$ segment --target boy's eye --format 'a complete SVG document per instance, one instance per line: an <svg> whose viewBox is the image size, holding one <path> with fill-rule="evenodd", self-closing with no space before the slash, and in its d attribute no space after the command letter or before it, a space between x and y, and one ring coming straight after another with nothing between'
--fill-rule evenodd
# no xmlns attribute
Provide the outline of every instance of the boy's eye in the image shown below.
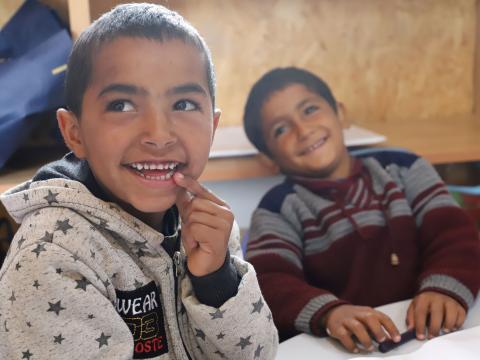
<svg viewBox="0 0 480 360"><path fill-rule="evenodd" d="M305 115L308 115L318 110L320 108L316 105L311 105L307 106L304 110Z"/></svg>
<svg viewBox="0 0 480 360"><path fill-rule="evenodd" d="M274 138L276 138L283 134L286 130L286 126L284 125L280 126L279 126L273 129L273 134Z"/></svg>
<svg viewBox="0 0 480 360"><path fill-rule="evenodd" d="M133 105L130 101L126 100L117 100L110 102L107 106L107 111L118 112L127 112L134 111L135 109Z"/></svg>
<svg viewBox="0 0 480 360"><path fill-rule="evenodd" d="M194 111L199 109L199 107L198 103L195 102L190 100L179 100L181 101L177 101L174 105L174 110L177 111Z"/></svg>

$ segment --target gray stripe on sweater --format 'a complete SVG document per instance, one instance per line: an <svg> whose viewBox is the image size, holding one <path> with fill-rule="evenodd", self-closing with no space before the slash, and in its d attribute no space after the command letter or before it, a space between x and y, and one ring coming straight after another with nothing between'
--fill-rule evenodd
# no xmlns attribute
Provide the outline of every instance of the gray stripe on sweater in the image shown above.
<svg viewBox="0 0 480 360"><path fill-rule="evenodd" d="M304 228L304 233L311 231L317 231L325 227L325 223L329 221L330 219L331 218L337 216L341 214L341 210L337 209L328 213L323 217L322 217L320 222L317 226L317 224L313 224Z"/></svg>
<svg viewBox="0 0 480 360"><path fill-rule="evenodd" d="M409 170L405 175L404 183L410 184L409 185L406 193L406 197L411 205L418 196L418 195L432 187L432 184L438 184L443 182L432 166L423 159L417 159L412 165Z"/></svg>
<svg viewBox="0 0 480 360"><path fill-rule="evenodd" d="M264 255L277 255L292 264L299 269L303 271L303 266L302 261L295 253L290 250L283 248L269 248L267 249L247 250L246 259L249 261L257 256Z"/></svg>
<svg viewBox="0 0 480 360"><path fill-rule="evenodd" d="M308 211L308 213L317 214L322 211L326 208L331 206L335 204L335 202L326 199L319 196L300 185L294 185L294 190L296 191L297 195ZM302 219L304 219L303 214L302 215Z"/></svg>
<svg viewBox="0 0 480 360"><path fill-rule="evenodd" d="M386 184L392 181L392 175L384 169L380 163L376 159L372 158L365 158L367 159L362 159L365 166L369 172L371 176L373 189L376 194L383 194ZM402 171L402 169L398 169L398 171ZM400 183L396 181L397 185Z"/></svg>
<svg viewBox="0 0 480 360"><path fill-rule="evenodd" d="M386 172L374 158L369 158L364 160L365 165L371 170L374 188L377 193L382 189L389 180L388 177L391 176L400 188L405 190L405 197L407 198L408 204L412 204L418 195L432 187L432 184L438 184L443 182L433 167L428 162L421 158L417 159L409 168L399 166L395 164L387 165ZM448 206L453 206L457 207L458 205L450 195L437 195L436 193L446 189L442 188L429 195L418 204L414 210L420 209L425 206L416 217L416 222L417 226L421 226L425 213L436 208ZM403 189L402 183L409 183L408 189ZM391 189L387 195L390 195Z"/></svg>
<svg viewBox="0 0 480 360"><path fill-rule="evenodd" d="M304 307L300 312L294 322L294 325L297 330L306 333L312 333L311 329L310 324L311 319L317 311L329 303L337 300L338 298L331 294L325 294L316 297L310 300Z"/></svg>
<svg viewBox="0 0 480 360"><path fill-rule="evenodd" d="M449 194L445 194L439 195L433 194L430 196L422 203L424 205L427 200L428 202L421 210L416 217L416 224L420 227L423 222L423 218L427 212L437 208L454 207L460 207Z"/></svg>
<svg viewBox="0 0 480 360"><path fill-rule="evenodd" d="M354 195L351 198L348 193L347 195L347 199L350 199L350 203L355 204L357 204L359 201L359 197L365 193L365 185L363 179L360 178L357 183L356 186L356 190ZM355 186L351 186L351 188L352 190Z"/></svg>
<svg viewBox="0 0 480 360"><path fill-rule="evenodd" d="M324 235L309 239L305 241L305 255L313 255L326 250L337 240L356 231L348 218L342 218L330 226ZM382 212L378 210L370 210L366 211L360 211L352 216L356 223L362 228L369 226L385 226L385 218ZM411 211L404 199L397 199L391 203L393 207L393 212L389 215L392 217L396 217L406 215L411 215ZM322 223L316 230L322 230L323 221ZM309 230L313 230L315 227L309 227Z"/></svg>
<svg viewBox="0 0 480 360"><path fill-rule="evenodd" d="M281 214L274 213L268 210L259 208L260 209L255 210L252 217L251 230L249 235L250 241L254 241L266 235L273 235L286 242L291 244L296 247L301 249L303 245L298 233L293 229L291 223L287 222L288 220Z"/></svg>
<svg viewBox="0 0 480 360"><path fill-rule="evenodd" d="M421 284L420 289L421 290L432 288L442 289L450 292L455 294L462 299L466 303L469 308L473 305L474 301L474 296L470 290L464 285L456 279L450 276L446 275L430 275L423 280Z"/></svg>

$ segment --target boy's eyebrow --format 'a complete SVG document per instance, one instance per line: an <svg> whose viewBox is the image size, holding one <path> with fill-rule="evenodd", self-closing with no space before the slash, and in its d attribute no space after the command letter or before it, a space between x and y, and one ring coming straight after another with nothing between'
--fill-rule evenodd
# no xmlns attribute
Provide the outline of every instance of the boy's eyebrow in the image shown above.
<svg viewBox="0 0 480 360"><path fill-rule="evenodd" d="M174 95L188 93L195 92L193 93L198 93L204 96L208 96L207 92L200 84L196 83L187 83L181 85L175 86L167 91L168 96L169 95Z"/></svg>
<svg viewBox="0 0 480 360"><path fill-rule="evenodd" d="M132 95L144 95L148 94L148 91L141 87L129 84L114 83L107 86L101 90L98 96L99 97L100 97L110 92L118 92L127 94Z"/></svg>
<svg viewBox="0 0 480 360"><path fill-rule="evenodd" d="M307 98L303 100L298 103L298 104L294 107L298 110L302 108L306 103L312 100L312 98Z"/></svg>

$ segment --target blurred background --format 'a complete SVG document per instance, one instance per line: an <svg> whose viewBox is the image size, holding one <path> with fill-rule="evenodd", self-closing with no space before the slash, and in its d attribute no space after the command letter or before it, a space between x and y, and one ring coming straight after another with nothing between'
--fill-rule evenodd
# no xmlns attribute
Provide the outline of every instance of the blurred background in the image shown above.
<svg viewBox="0 0 480 360"><path fill-rule="evenodd" d="M179 12L197 28L210 46L217 72L217 103L223 114L215 150L228 150L226 155L211 158L202 180L230 204L243 231L248 228L251 213L266 190L282 179L245 142L241 122L245 100L251 86L265 72L274 67L292 65L306 68L316 73L329 83L336 97L346 105L349 119L354 124L384 136L384 141L369 146L390 146L406 148L423 156L435 165L461 205L465 207L476 220L480 222L480 120L478 116L480 104L480 9L478 0L217 0L166 0L154 1ZM62 155L66 150L57 132L54 110L63 104L62 87L67 55L73 39L98 16L123 1L101 0L0 0L0 192L28 179L41 165ZM16 227L0 207L0 249L5 250Z"/></svg>

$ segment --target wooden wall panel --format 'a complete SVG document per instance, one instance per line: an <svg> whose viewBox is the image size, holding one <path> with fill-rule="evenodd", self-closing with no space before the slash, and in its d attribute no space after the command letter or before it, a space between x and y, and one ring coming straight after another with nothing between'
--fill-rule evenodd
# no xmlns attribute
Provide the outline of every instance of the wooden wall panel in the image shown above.
<svg viewBox="0 0 480 360"><path fill-rule="evenodd" d="M41 0L39 1L43 3L54 9L63 21L67 24L69 23L69 10L67 2L67 0Z"/></svg>
<svg viewBox="0 0 480 360"><path fill-rule="evenodd" d="M323 77L331 86L338 99L345 103L353 121L362 124L374 121L387 122L405 121L409 122L426 121L471 113L474 107L474 84L476 17L476 0L241 0L159 0L158 2L178 11L199 29L211 48L216 66L218 82L218 105L223 111L222 124L240 124L247 92L256 79L272 67L294 65L308 68ZM110 0L70 0L90 3L92 19L121 1Z"/></svg>
<svg viewBox="0 0 480 360"><path fill-rule="evenodd" d="M475 0L295 0L244 0L240 2L217 0L191 1L184 0L169 2L199 29L211 47L216 65L218 78L218 103L224 112L223 123L240 123L246 95L250 87L259 76L272 67L294 65L308 68L320 75L331 85L338 99L345 102L353 120L364 124L370 121L421 121L471 112L473 108L473 81L475 38Z"/></svg>
<svg viewBox="0 0 480 360"><path fill-rule="evenodd" d="M0 29L7 22L24 2L26 0L0 0ZM68 11L67 0L41 0L39 1L45 4L56 10L59 15L63 21L68 22Z"/></svg>

